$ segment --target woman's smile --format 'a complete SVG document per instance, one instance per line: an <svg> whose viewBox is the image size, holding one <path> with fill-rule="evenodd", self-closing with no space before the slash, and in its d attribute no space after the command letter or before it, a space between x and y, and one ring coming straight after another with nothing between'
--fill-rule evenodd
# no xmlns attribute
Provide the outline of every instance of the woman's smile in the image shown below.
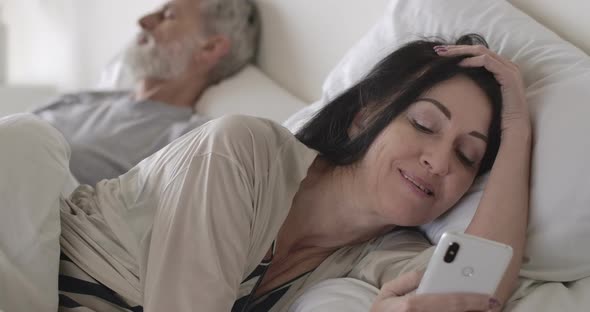
<svg viewBox="0 0 590 312"><path fill-rule="evenodd" d="M425 198L429 198L434 196L434 192L432 191L432 187L426 183L421 182L418 178L413 177L405 172L401 169L398 169L401 178L411 191L420 197Z"/></svg>

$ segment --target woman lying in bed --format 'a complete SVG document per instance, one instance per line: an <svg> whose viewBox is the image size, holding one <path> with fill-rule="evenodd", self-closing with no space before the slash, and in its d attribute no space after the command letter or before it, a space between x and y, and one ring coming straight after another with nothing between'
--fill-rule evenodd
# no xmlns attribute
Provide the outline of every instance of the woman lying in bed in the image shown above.
<svg viewBox="0 0 590 312"><path fill-rule="evenodd" d="M510 294L521 263L527 216L531 128L520 72L515 65L478 45L483 39L472 35L463 37L454 45L441 47L441 42L422 41L410 43L383 59L364 79L327 105L295 136L274 122L248 117L227 117L211 122L172 143L117 179L102 181L94 187L80 185L68 200L61 200L61 247L59 289L59 304L62 310L83 306L98 311L284 311L303 290L324 279L348 275L369 251L389 245L390 268L374 268L376 272L399 267L399 272L413 269L408 255L419 257L429 245L417 232L394 231L398 226L410 227L430 222L451 208L466 192L476 177L492 169L484 196L467 232L513 246L514 258L494 298L479 294L407 295L416 288L419 275L410 272L386 284L373 306L373 311L482 311L498 307ZM23 279L0 282L29 296L28 302L15 297L11 305L42 310L54 309L58 299L57 277L47 273L58 260L50 259L47 270L27 271L26 264L12 264L22 270ZM20 140L50 139L60 135L37 120L22 118ZM33 156L67 164L67 158L39 149ZM56 179L39 177L30 183L56 183ZM48 128L42 133L25 135L31 127ZM36 214L44 208L21 205L20 209L36 209ZM10 256L19 250L2 250Z"/></svg>

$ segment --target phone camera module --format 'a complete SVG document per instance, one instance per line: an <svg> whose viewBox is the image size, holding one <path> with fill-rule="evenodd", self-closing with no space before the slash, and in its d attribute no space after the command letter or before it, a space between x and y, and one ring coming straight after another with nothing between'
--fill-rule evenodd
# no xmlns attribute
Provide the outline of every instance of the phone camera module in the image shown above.
<svg viewBox="0 0 590 312"><path fill-rule="evenodd" d="M447 249L447 250L444 256L444 261L447 263L452 263L456 257L457 254L460 248L460 246L458 243L454 242L452 242Z"/></svg>

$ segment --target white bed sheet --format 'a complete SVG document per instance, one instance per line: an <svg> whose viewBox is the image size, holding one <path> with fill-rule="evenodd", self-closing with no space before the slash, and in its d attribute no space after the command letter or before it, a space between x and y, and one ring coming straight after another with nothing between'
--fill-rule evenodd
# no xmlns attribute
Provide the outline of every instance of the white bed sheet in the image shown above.
<svg viewBox="0 0 590 312"><path fill-rule="evenodd" d="M571 312L577 312L590 311L590 277L571 283L561 283L557 282L541 283L530 286L529 290L524 297L508 305L504 310L506 312L531 312L548 311Z"/></svg>
<svg viewBox="0 0 590 312"><path fill-rule="evenodd" d="M539 283L529 280L521 280L521 285L509 303L502 311L507 312L537 312L541 311L580 312L590 310L590 277L574 282L565 284L557 282ZM327 280L314 286L296 300L288 312L364 312L369 311L373 301L378 293L378 289L367 283L354 279L345 278Z"/></svg>

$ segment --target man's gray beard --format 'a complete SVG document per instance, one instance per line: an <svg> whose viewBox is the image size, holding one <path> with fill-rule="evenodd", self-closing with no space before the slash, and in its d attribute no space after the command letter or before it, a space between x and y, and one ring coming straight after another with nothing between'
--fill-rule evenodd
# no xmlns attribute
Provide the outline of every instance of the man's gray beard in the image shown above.
<svg viewBox="0 0 590 312"><path fill-rule="evenodd" d="M198 45L198 38L186 37L175 42L169 43L165 46L158 46L155 42L150 34L146 34L148 42L142 45L138 44L136 39L132 41L123 52L123 63L125 70L127 70L133 81L137 81L148 78L168 80L178 77L187 70L194 52Z"/></svg>

